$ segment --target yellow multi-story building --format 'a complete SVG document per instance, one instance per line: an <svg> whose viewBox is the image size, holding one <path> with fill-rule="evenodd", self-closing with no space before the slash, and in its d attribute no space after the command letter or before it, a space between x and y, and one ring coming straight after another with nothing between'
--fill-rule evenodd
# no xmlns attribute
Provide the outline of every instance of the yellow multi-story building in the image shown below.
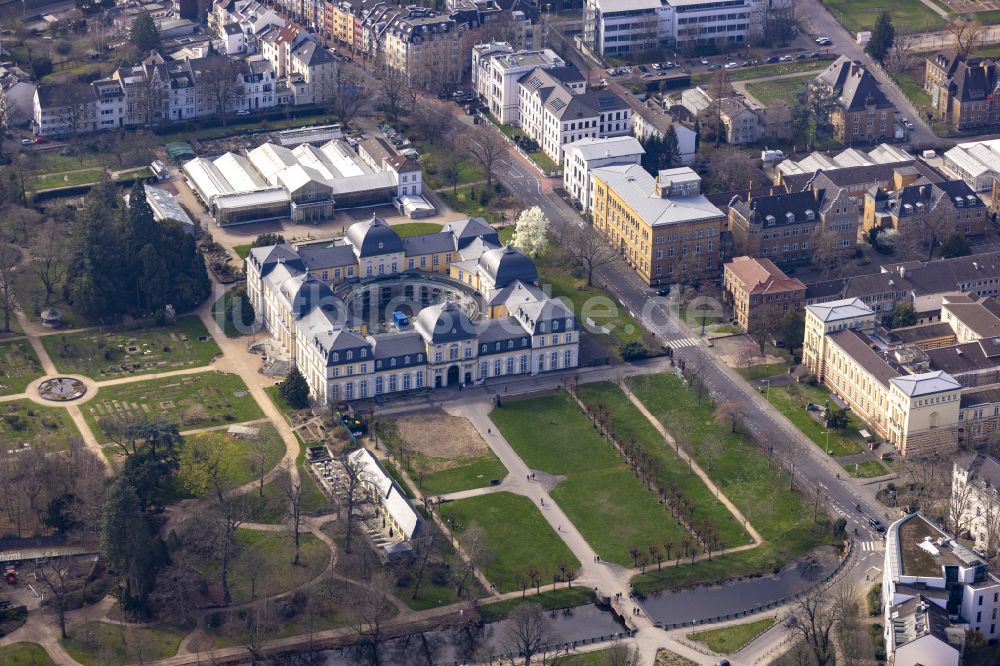
<svg viewBox="0 0 1000 666"><path fill-rule="evenodd" d="M644 281L651 285L682 283L717 277L721 269L720 234L725 222L725 215L701 194L699 177L692 169L685 167L661 170L655 178L637 164L595 168L591 174L591 201L594 228L607 239Z"/></svg>
<svg viewBox="0 0 1000 666"><path fill-rule="evenodd" d="M920 330L906 328L906 336L877 328L877 313L857 298L807 306L802 363L878 435L894 445L901 455L947 453L963 444L978 446L994 435L991 417L1000 413L1000 358L993 350L993 338L974 335L958 338L958 344L931 347L919 344ZM942 310L948 309L949 317L941 319L956 333L977 326L982 330L991 320L1000 331L1000 305L957 295L946 297ZM927 337L940 336L939 323L926 326Z"/></svg>

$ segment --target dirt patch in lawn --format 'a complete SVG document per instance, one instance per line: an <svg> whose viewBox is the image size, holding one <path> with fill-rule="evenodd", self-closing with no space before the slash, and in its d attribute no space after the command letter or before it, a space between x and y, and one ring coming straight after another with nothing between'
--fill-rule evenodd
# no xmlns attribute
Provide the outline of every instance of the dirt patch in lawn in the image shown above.
<svg viewBox="0 0 1000 666"><path fill-rule="evenodd" d="M400 418L395 422L400 437L407 447L431 460L435 468L442 469L452 466L454 460L478 457L489 453L489 448L476 429L466 418L449 415L438 410Z"/></svg>

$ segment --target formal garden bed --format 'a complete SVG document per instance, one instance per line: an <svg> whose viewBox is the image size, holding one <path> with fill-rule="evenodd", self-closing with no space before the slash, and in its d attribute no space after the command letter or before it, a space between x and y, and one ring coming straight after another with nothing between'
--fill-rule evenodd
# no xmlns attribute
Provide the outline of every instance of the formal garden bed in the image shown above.
<svg viewBox="0 0 1000 666"><path fill-rule="evenodd" d="M37 445L42 445L54 450L64 450L72 439L80 439L80 433L65 409L54 407L42 407L28 400L16 400L0 403L0 455L5 455Z"/></svg>
<svg viewBox="0 0 1000 666"><path fill-rule="evenodd" d="M171 325L137 328L114 328L92 329L73 333L45 335L41 339L46 350L59 372L86 375L99 381L124 376L164 372L193 367L207 366L221 351L199 318L193 315L180 318Z"/></svg>
<svg viewBox="0 0 1000 666"><path fill-rule="evenodd" d="M28 385L45 374L37 355L27 339L0 343L0 395L10 395L24 393Z"/></svg>
<svg viewBox="0 0 1000 666"><path fill-rule="evenodd" d="M262 412L240 376L215 372L200 373L161 378L102 387L97 396L81 407L85 418L97 438L107 441L117 425L123 420L145 417L170 419L179 423L182 431L254 420L264 417Z"/></svg>

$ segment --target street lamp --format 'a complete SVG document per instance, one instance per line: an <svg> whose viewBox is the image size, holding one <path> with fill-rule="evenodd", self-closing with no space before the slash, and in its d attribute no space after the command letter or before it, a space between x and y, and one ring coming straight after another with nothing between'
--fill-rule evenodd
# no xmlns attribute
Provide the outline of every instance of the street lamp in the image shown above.
<svg viewBox="0 0 1000 666"><path fill-rule="evenodd" d="M769 403L769 395L770 379L762 379L761 381L766 384L765 394L766 398L766 399Z"/></svg>
<svg viewBox="0 0 1000 666"><path fill-rule="evenodd" d="M829 440L829 435L830 435L829 431L823 431L823 435L824 433L826 437L826 449L828 454L832 456L832 450L830 449Z"/></svg>

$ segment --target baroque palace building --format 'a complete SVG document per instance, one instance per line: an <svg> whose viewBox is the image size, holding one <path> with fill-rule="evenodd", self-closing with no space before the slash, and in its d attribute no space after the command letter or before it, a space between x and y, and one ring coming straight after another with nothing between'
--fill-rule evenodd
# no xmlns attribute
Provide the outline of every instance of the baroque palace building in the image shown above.
<svg viewBox="0 0 1000 666"><path fill-rule="evenodd" d="M478 217L449 224L440 232L402 238L384 221L374 215L370 220L353 224L342 241L297 247L286 244L254 248L246 260L247 294L260 320L305 376L314 399L323 403L374 397L419 389L478 383L484 380L573 368L578 364L579 334L573 311L559 300L551 299L538 285L538 273L533 261L509 244L501 246L497 232Z"/></svg>

